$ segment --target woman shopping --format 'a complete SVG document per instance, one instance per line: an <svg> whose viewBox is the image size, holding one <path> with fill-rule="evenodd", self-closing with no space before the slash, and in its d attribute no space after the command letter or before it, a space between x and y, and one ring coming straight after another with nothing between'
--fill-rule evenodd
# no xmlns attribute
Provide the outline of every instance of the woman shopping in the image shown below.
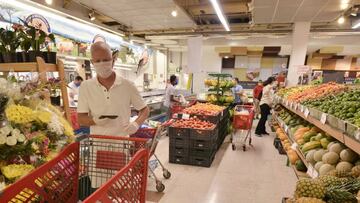
<svg viewBox="0 0 360 203"><path fill-rule="evenodd" d="M265 126L267 118L270 113L271 108L272 104L272 100L273 90L274 86L276 86L276 81L274 77L269 77L263 84L264 87L263 88L260 98L260 105L261 117L256 128L255 134L260 137L263 135L269 135L266 131L266 126Z"/></svg>

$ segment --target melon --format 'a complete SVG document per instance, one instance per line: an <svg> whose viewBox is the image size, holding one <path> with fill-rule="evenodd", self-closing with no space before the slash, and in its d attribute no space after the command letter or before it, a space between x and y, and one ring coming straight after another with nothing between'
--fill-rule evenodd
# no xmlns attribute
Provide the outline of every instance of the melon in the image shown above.
<svg viewBox="0 0 360 203"><path fill-rule="evenodd" d="M329 149L330 152L334 152L338 154L340 154L340 153L345 147L339 143L334 143L336 144L331 145Z"/></svg>
<svg viewBox="0 0 360 203"><path fill-rule="evenodd" d="M321 166L324 164L322 161L320 161L316 163L314 167L316 170L317 171L319 171Z"/></svg>
<svg viewBox="0 0 360 203"><path fill-rule="evenodd" d="M339 163L336 165L336 170L339 172L351 172L351 170L353 166L354 165L348 162L343 161Z"/></svg>
<svg viewBox="0 0 360 203"><path fill-rule="evenodd" d="M340 156L341 160L344 161L352 163L356 161L358 159L358 155L350 149L345 149L341 151Z"/></svg>
<svg viewBox="0 0 360 203"><path fill-rule="evenodd" d="M338 163L339 159L339 155L336 153L331 151L326 153L322 156L322 159L323 163L330 164L336 165L334 164Z"/></svg>
<svg viewBox="0 0 360 203"><path fill-rule="evenodd" d="M321 176L326 174L331 171L335 169L335 166L328 164L324 164L320 167L319 171L319 175L321 175Z"/></svg>
<svg viewBox="0 0 360 203"><path fill-rule="evenodd" d="M328 151L332 145L337 143L339 142L334 141L329 143L328 143L327 147Z"/></svg>
<svg viewBox="0 0 360 203"><path fill-rule="evenodd" d="M314 160L317 162L322 161L322 158L325 153L327 153L327 151L323 149L319 149L321 150L317 150L314 154Z"/></svg>
<svg viewBox="0 0 360 203"><path fill-rule="evenodd" d="M306 161L312 164L316 163L315 162L314 157L314 153L315 155L316 150L310 150L306 155Z"/></svg>

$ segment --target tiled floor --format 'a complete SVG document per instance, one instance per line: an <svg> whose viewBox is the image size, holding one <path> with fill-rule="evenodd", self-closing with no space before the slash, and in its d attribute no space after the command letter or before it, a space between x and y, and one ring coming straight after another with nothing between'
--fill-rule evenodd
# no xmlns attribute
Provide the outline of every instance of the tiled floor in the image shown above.
<svg viewBox="0 0 360 203"><path fill-rule="evenodd" d="M254 148L250 148L245 153L240 149L232 151L228 138L217 153L215 160L210 168L206 168L173 164L168 163L168 146L169 142L168 137L164 137L160 142L157 149L157 154L172 174L171 179L162 181L166 187L164 193L157 193L155 187L154 181L150 179L148 183L148 188L147 199L149 203L155 202L164 203L280 203L282 197L292 195L295 185L297 179L292 169L286 166L286 157L278 154L273 145L273 135L262 137L263 138L253 137L253 142ZM163 179L161 170L157 170L157 174Z"/></svg>

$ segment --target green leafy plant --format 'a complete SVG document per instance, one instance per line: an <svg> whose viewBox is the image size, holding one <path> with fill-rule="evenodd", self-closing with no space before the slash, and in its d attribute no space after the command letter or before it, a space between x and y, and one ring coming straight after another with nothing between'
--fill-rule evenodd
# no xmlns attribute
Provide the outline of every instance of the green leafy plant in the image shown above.
<svg viewBox="0 0 360 203"><path fill-rule="evenodd" d="M0 28L0 49L2 52L15 53L16 49L20 46L20 39L19 34L17 31L7 30L3 28Z"/></svg>

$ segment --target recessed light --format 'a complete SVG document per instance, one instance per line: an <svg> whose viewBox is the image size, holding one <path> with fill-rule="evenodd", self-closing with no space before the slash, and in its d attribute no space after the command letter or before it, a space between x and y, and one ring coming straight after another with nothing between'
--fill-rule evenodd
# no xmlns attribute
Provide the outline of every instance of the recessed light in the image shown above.
<svg viewBox="0 0 360 203"><path fill-rule="evenodd" d="M224 56L225 59L228 59L230 57L228 56Z"/></svg>
<svg viewBox="0 0 360 203"><path fill-rule="evenodd" d="M175 17L176 17L178 13L177 12L176 10L173 10L171 13L172 16Z"/></svg>
<svg viewBox="0 0 360 203"><path fill-rule="evenodd" d="M88 14L89 19L92 21L94 21L96 19L94 10L92 11Z"/></svg>
<svg viewBox="0 0 360 203"><path fill-rule="evenodd" d="M342 3L340 6L341 9L344 10L348 8L348 4L346 3Z"/></svg>
<svg viewBox="0 0 360 203"><path fill-rule="evenodd" d="M344 16L342 16L337 20L338 24L342 24L346 21L345 20Z"/></svg>
<svg viewBox="0 0 360 203"><path fill-rule="evenodd" d="M349 0L341 0L341 3L343 4L347 4L351 1Z"/></svg>
<svg viewBox="0 0 360 203"><path fill-rule="evenodd" d="M45 2L49 5L51 5L53 2L53 0L45 0Z"/></svg>

